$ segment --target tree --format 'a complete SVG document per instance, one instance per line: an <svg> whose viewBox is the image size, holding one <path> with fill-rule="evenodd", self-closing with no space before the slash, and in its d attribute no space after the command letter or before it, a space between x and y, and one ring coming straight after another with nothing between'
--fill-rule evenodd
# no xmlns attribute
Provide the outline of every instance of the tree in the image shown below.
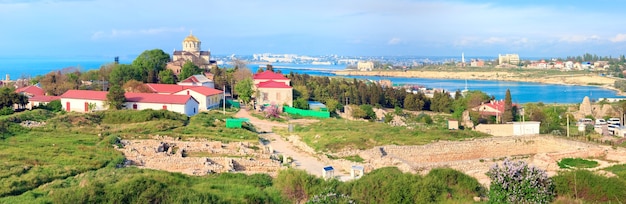
<svg viewBox="0 0 626 204"><path fill-rule="evenodd" d="M513 110L511 95L510 91L508 88L506 91L504 105L504 111L502 115L502 123L511 122L512 122L514 117Z"/></svg>
<svg viewBox="0 0 626 204"><path fill-rule="evenodd" d="M117 110L121 109L124 107L124 103L126 99L124 95L125 93L123 89L118 85L113 85L109 90L109 91L106 97L107 99L107 103L110 109L111 108Z"/></svg>
<svg viewBox="0 0 626 204"><path fill-rule="evenodd" d="M168 69L162 70L164 71L159 72L159 82L163 84L174 84L176 83L175 76L172 70Z"/></svg>
<svg viewBox="0 0 626 204"><path fill-rule="evenodd" d="M243 101L243 102L247 104L250 101L253 94L253 90L252 89L253 83L251 78L247 78L249 79L245 79L239 82L235 85L235 90L237 91L239 99Z"/></svg>
<svg viewBox="0 0 626 204"><path fill-rule="evenodd" d="M133 79L126 82L122 87L125 92L138 93L153 93L153 91L147 86L143 83L139 81Z"/></svg>
<svg viewBox="0 0 626 204"><path fill-rule="evenodd" d="M192 62L190 61L186 61L182 68L180 73L179 76L179 80L182 80L187 78L193 75L200 74L202 74L203 70L201 69Z"/></svg>
<svg viewBox="0 0 626 204"><path fill-rule="evenodd" d="M253 75L249 68L239 68L234 71L233 76L235 83L236 83L248 78L252 78Z"/></svg>
<svg viewBox="0 0 626 204"><path fill-rule="evenodd" d="M333 99L327 99L325 102L325 104L329 112L334 112L339 108L337 108L339 104L339 102L337 100Z"/></svg>
<svg viewBox="0 0 626 204"><path fill-rule="evenodd" d="M293 85L294 97L294 98L298 98L296 99L302 98L307 101L310 99L310 94L308 90L307 86L301 85L295 85L294 87Z"/></svg>
<svg viewBox="0 0 626 204"><path fill-rule="evenodd" d="M154 49L152 50L147 50L141 53L132 63L133 66L138 68L141 72L141 79L138 80L148 83L155 83L159 81L157 77L160 71L164 70L166 66L166 63L170 60L170 56L161 49Z"/></svg>
<svg viewBox="0 0 626 204"><path fill-rule="evenodd" d="M489 203L549 203L554 199L555 195L554 191L555 187L551 179L544 170L537 168L533 166L529 167L524 161L513 162L505 159L501 167L497 164L490 169L487 174L491 180L489 195Z"/></svg>
<svg viewBox="0 0 626 204"><path fill-rule="evenodd" d="M119 64L117 65L113 65L112 69L109 76L109 84L112 86L116 85L121 86L128 81L132 79L139 81L143 81L142 77L141 76L141 70L138 68L132 65L123 64Z"/></svg>
<svg viewBox="0 0 626 204"><path fill-rule="evenodd" d="M307 110L309 109L309 105L308 100L307 100L303 98L299 98L295 100L294 99L293 104L294 108L303 109L303 110Z"/></svg>

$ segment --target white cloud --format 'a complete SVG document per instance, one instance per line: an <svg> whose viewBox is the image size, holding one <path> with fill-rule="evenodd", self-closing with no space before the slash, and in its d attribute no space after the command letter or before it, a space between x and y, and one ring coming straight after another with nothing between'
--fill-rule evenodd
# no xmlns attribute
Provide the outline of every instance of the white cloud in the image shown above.
<svg viewBox="0 0 626 204"><path fill-rule="evenodd" d="M482 41L484 43L491 44L502 43L506 43L507 41L507 39L506 38L498 37L490 37Z"/></svg>
<svg viewBox="0 0 626 204"><path fill-rule="evenodd" d="M563 42L578 43L585 42L589 41L600 40L600 37L596 35L587 36L583 35L568 35L570 36L565 36L561 37L559 41Z"/></svg>
<svg viewBox="0 0 626 204"><path fill-rule="evenodd" d="M389 40L388 43L390 45L395 45L400 43L401 42L403 41L399 38L393 38Z"/></svg>
<svg viewBox="0 0 626 204"><path fill-rule="evenodd" d="M626 40L626 34L620 34L622 33L618 34L615 37L611 38L610 39L611 42L625 42Z"/></svg>
<svg viewBox="0 0 626 204"><path fill-rule="evenodd" d="M155 35L163 33L180 32L184 32L187 30L183 27L175 28L162 27L160 28L155 28L135 30L123 30L113 29L110 31L97 31L92 34L91 38L94 39L110 38L127 37L137 36L150 35Z"/></svg>

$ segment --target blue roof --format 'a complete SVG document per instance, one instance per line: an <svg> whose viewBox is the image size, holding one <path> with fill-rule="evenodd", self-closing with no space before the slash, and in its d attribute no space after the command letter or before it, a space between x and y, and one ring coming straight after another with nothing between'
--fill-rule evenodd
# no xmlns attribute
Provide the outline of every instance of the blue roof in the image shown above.
<svg viewBox="0 0 626 204"><path fill-rule="evenodd" d="M326 171L330 171L335 169L331 166L327 166L323 168L325 172Z"/></svg>

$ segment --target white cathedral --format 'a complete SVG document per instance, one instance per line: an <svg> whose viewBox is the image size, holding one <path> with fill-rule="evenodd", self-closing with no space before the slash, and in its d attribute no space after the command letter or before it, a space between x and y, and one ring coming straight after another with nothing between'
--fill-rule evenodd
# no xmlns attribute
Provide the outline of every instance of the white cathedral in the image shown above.
<svg viewBox="0 0 626 204"><path fill-rule="evenodd" d="M201 51L201 41L191 33L182 41L183 50L181 51L174 50L172 57L172 61L167 64L167 69L171 69L176 75L178 75L186 61L191 61L200 68L207 70L215 63L210 61L210 51Z"/></svg>

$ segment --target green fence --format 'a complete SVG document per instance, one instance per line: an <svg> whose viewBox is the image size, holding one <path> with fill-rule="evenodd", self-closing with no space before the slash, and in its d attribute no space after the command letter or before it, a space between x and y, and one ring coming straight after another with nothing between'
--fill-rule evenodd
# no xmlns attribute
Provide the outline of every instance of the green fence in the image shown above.
<svg viewBox="0 0 626 204"><path fill-rule="evenodd" d="M249 122L249 119L245 118L235 118L231 119L226 119L226 127L229 128L242 128L243 121L244 122Z"/></svg>
<svg viewBox="0 0 626 204"><path fill-rule="evenodd" d="M290 114L294 114L302 116L307 116L321 118L329 118L330 116L330 112L326 111L322 111L306 110L299 109L286 106L284 106L283 109L283 111Z"/></svg>
<svg viewBox="0 0 626 204"><path fill-rule="evenodd" d="M240 108L240 103L238 101L230 100L226 100L226 104L235 108Z"/></svg>

